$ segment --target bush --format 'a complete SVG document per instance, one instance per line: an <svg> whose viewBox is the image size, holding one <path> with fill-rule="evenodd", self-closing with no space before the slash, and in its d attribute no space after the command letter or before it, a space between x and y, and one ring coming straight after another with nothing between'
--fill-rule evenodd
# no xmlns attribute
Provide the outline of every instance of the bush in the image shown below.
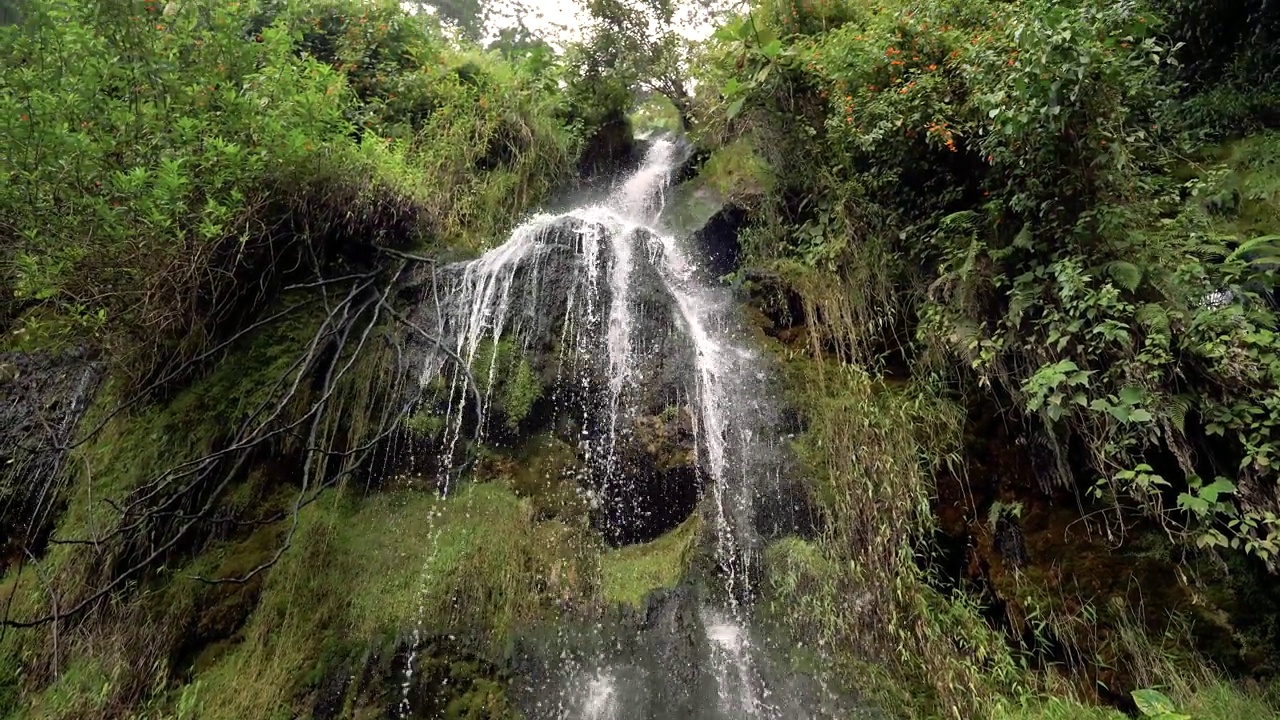
<svg viewBox="0 0 1280 720"><path fill-rule="evenodd" d="M1200 199L1222 191L1207 177L1180 188L1170 181L1165 151L1170 139L1156 118L1176 97L1164 69L1172 66L1157 16L1133 3L1036 2L907 2L879 8L844 2L844 23L798 35L792 20L769 22L771 4L724 27L715 37L705 81L720 88L721 99L707 108L709 127L723 138L754 134L779 182L747 245L756 269L786 278L803 295L815 348L833 347L844 356L874 363L896 354L923 373L938 371L1019 410L1053 452L1043 472L1045 489L1072 488L1114 501L1117 516L1133 510L1156 516L1171 531L1204 545L1244 546L1270 562L1276 555L1277 520L1267 510L1278 489L1274 458L1280 421L1277 319L1266 298L1276 283L1276 239L1222 238L1212 209ZM1203 432L1224 438L1210 449L1202 442Z"/></svg>
<svg viewBox="0 0 1280 720"><path fill-rule="evenodd" d="M153 0L43 0L31 3L26 25L0 27L0 202L7 214L0 231L3 284L11 290L0 319L50 307L105 337L145 375L157 358L192 355L228 320L263 304L278 279L313 256L326 263L348 251L341 244L421 244L429 241L476 246L498 235L569 169L576 136L556 118L563 110L543 67L513 65L450 45L431 21L408 15L393 2L362 3L346 0L296 6L194 1L164 5Z"/></svg>

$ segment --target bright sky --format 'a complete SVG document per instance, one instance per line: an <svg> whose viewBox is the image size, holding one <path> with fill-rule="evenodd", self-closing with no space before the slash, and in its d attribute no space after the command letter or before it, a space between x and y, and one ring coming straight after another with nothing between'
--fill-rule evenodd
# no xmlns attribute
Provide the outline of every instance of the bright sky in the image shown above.
<svg viewBox="0 0 1280 720"><path fill-rule="evenodd" d="M520 19L530 31L555 45L561 46L567 41L574 39L586 24L586 12L578 0L488 0L488 6L492 15L485 40L493 40L501 29L515 26ZM693 40L706 39L714 29L700 8L707 0L677 2L677 23L681 35ZM727 6L732 3L723 1L716 2L712 4ZM416 2L406 1L405 6L415 6Z"/></svg>
<svg viewBox="0 0 1280 720"><path fill-rule="evenodd" d="M524 0L523 4L526 10L522 18L525 25L535 34L549 38L558 38L566 32L583 26L584 11L579 3L568 0ZM511 7L511 3L501 0L492 3L495 17L491 31L514 25L516 20L516 12Z"/></svg>

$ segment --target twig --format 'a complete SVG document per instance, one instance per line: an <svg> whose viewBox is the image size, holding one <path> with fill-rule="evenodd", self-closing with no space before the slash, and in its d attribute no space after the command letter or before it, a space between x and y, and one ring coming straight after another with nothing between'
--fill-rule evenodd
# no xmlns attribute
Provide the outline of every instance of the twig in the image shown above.
<svg viewBox="0 0 1280 720"><path fill-rule="evenodd" d="M425 263L435 265L439 262L437 259L404 252L384 247L378 247L376 251L404 260Z"/></svg>

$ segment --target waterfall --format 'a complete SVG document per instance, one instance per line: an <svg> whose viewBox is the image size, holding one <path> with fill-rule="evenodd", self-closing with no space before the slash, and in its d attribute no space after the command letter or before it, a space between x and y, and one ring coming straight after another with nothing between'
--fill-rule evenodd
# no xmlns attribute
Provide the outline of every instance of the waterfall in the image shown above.
<svg viewBox="0 0 1280 720"><path fill-rule="evenodd" d="M630 686L673 671L659 666L650 671L613 667L604 658L571 671L551 717L605 719L673 717L756 719L808 716L792 703L786 714L772 706L766 661L750 630L752 578L761 543L752 518L757 485L780 477L778 437L765 383L765 364L747 344L731 296L707 278L682 241L662 228L665 193L681 153L676 141L653 140L641 167L623 180L605 200L558 215L537 214L515 230L507 241L476 260L443 268L436 324L454 356L475 368L478 360L490 362L488 371L475 374L428 351L422 378L425 385L443 374L448 383L441 490L448 492L448 473L468 421L475 419L477 433L484 433L494 394L498 350L486 358L481 349L504 341L522 349L555 347L556 403L580 418L579 450L593 468L595 500L608 524L654 512L626 492L630 469L622 449L642 401L659 383L653 357L663 351L683 358L680 396L692 414L696 473L705 499L703 519L713 529L721 589L696 602L701 636L697 674L710 689L691 693L685 711L649 706L644 693ZM463 412L473 398L484 398L480 410Z"/></svg>

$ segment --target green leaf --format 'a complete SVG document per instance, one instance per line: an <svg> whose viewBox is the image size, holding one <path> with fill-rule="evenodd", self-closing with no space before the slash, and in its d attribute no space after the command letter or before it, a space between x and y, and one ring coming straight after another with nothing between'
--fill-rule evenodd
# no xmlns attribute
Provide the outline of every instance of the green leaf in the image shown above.
<svg viewBox="0 0 1280 720"><path fill-rule="evenodd" d="M1141 689L1130 692L1139 710L1145 717L1152 718L1176 712L1176 708L1171 699L1159 691L1152 689Z"/></svg>
<svg viewBox="0 0 1280 720"><path fill-rule="evenodd" d="M1236 488L1234 484L1226 478L1218 477L1214 482L1201 490L1199 494L1204 501L1209 504L1213 504L1217 502L1220 495L1234 493Z"/></svg>
<svg viewBox="0 0 1280 720"><path fill-rule="evenodd" d="M765 56L771 59L776 58L781 53L783 46L782 41L776 39L760 48L760 50Z"/></svg>
<svg viewBox="0 0 1280 720"><path fill-rule="evenodd" d="M1134 422L1150 422L1154 419L1151 413L1144 409L1139 408L1132 410L1129 414L1129 419Z"/></svg>
<svg viewBox="0 0 1280 720"><path fill-rule="evenodd" d="M1120 390L1118 396L1121 402L1126 405L1136 405L1142 401L1144 394L1141 388L1134 386L1126 386Z"/></svg>
<svg viewBox="0 0 1280 720"><path fill-rule="evenodd" d="M728 119L732 120L740 113L743 108L745 102L745 98L740 98L728 106L727 115Z"/></svg>
<svg viewBox="0 0 1280 720"><path fill-rule="evenodd" d="M1196 497L1187 493L1180 493L1177 499L1177 506L1182 509L1192 513L1198 516L1203 516L1210 508L1210 501Z"/></svg>

